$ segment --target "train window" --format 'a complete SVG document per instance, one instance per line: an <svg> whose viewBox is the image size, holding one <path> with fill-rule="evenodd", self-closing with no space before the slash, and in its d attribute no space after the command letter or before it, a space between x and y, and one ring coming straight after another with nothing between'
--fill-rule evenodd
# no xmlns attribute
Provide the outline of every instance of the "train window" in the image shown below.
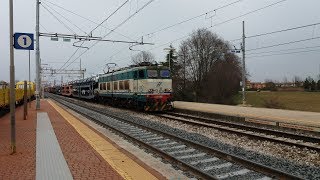
<svg viewBox="0 0 320 180"><path fill-rule="evenodd" d="M118 82L114 82L113 86L114 84L114 90L118 90Z"/></svg>
<svg viewBox="0 0 320 180"><path fill-rule="evenodd" d="M103 90L106 90L106 83L103 83Z"/></svg>
<svg viewBox="0 0 320 180"><path fill-rule="evenodd" d="M99 84L100 88L100 90L104 89L102 88L102 84Z"/></svg>
<svg viewBox="0 0 320 180"><path fill-rule="evenodd" d="M170 71L168 70L161 70L160 72L160 76L163 78L169 78L170 76Z"/></svg>
<svg viewBox="0 0 320 180"><path fill-rule="evenodd" d="M125 90L129 90L130 89L129 86L129 81L127 80L125 81L124 82L124 86Z"/></svg>
<svg viewBox="0 0 320 180"><path fill-rule="evenodd" d="M147 70L148 78L158 78L158 71L156 70Z"/></svg>
<svg viewBox="0 0 320 180"><path fill-rule="evenodd" d="M134 71L133 74L133 78L135 78L135 80L138 76L138 71Z"/></svg>
<svg viewBox="0 0 320 180"><path fill-rule="evenodd" d="M144 70L139 70L139 78L144 78L145 76Z"/></svg>
<svg viewBox="0 0 320 180"><path fill-rule="evenodd" d="M108 82L107 85L107 90L111 90L110 82Z"/></svg>
<svg viewBox="0 0 320 180"><path fill-rule="evenodd" d="M119 89L122 90L124 89L124 83L125 82L121 81L119 83Z"/></svg>

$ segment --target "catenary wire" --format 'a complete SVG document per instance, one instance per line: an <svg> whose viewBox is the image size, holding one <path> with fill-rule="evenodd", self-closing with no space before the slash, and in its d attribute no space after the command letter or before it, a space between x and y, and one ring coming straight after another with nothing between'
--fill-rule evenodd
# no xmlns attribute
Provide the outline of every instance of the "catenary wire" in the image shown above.
<svg viewBox="0 0 320 180"><path fill-rule="evenodd" d="M320 23L319 21L319 23L315 23L306 25L298 26L290 28L280 30L269 32L259 34L248 36L247 35L246 39L257 37L268 35L274 34L277 33L285 32L295 30L309 27L319 25ZM243 39L241 38L236 39L230 40L230 42L241 40Z"/></svg>
<svg viewBox="0 0 320 180"><path fill-rule="evenodd" d="M101 38L103 39L107 36L111 34L112 32L120 27L132 18L146 7L154 1L156 0L151 0L149 1L136 11L136 12L131 15L121 23L118 25L108 33L104 36ZM81 57L81 56L87 52L93 47L101 41L96 41L96 42L82 53L76 58L67 66L64 69L68 67L75 61Z"/></svg>
<svg viewBox="0 0 320 180"><path fill-rule="evenodd" d="M227 23L236 19L238 19L242 17L265 9L276 5L286 1L288 0L281 0L279 1L278 1L274 3L268 5L254 10L241 15L235 17L214 25L209 27L204 28L204 29L208 29L214 27ZM163 46L174 42L185 38L189 36L190 35L185 35L185 36L178 38L166 43L164 43L160 45L153 48L149 49L150 50L156 49Z"/></svg>
<svg viewBox="0 0 320 180"><path fill-rule="evenodd" d="M47 0L43 0L41 1L46 1L46 2L51 4L61 9L74 15L79 17L92 23L96 25L100 24L92 20L81 15L76 13L61 6ZM130 37L116 31L114 31L114 33L119 34L119 35L129 39L131 40L135 40L134 39ZM108 30L112 30L111 29L103 25L100 26Z"/></svg>
<svg viewBox="0 0 320 180"><path fill-rule="evenodd" d="M67 66L67 67L64 67L73 57L79 50L84 43L85 41L82 42L82 43L75 51L65 63L60 67L58 71L60 71L64 68L65 69L70 66L74 61L68 65ZM114 11L108 16L109 17L105 19L104 22L112 17L112 15L113 15L121 8L119 7L123 7L123 4L121 5ZM84 53L80 54L82 55L86 52L92 47L99 42L101 41L97 41L94 45L84 51ZM92 34L92 31L96 29L99 25L95 27L91 32ZM112 33L115 29L114 30L110 30L109 34L110 33ZM102 23L99 24L102 25ZM102 40L104 38L103 36ZM78 57L80 58L82 56Z"/></svg>
<svg viewBox="0 0 320 180"><path fill-rule="evenodd" d="M240 2L244 0L238 0L236 1L235 1L231 3L224 5L213 10L207 12L190 18L179 22L165 27L161 29L148 33L144 35L141 36L149 36L149 35L161 32L174 27L182 24L193 20L199 18L208 14L216 11L227 7ZM127 49L127 46L125 46L125 47L121 49L109 57L110 58L111 58L119 54L126 49Z"/></svg>
<svg viewBox="0 0 320 180"><path fill-rule="evenodd" d="M46 32L50 32L40 23L39 24Z"/></svg>
<svg viewBox="0 0 320 180"><path fill-rule="evenodd" d="M48 6L46 7L50 9L53 11L57 14L59 15L64 19L75 27L80 31L87 35L89 34L83 30L79 26L75 24L70 20L64 16L60 13L55 10L55 9L51 7L47 4L44 2L42 2L42 5Z"/></svg>
<svg viewBox="0 0 320 180"><path fill-rule="evenodd" d="M127 0L122 4L112 13L104 20L94 28L93 27L93 31L92 29L91 32L89 33L91 33L104 23L108 20L115 14L119 11L117 10L120 10L123 6L129 2L129 0Z"/></svg>
<svg viewBox="0 0 320 180"><path fill-rule="evenodd" d="M153 34L158 33L160 32L182 24L193 20L199 18L203 16L206 16L208 14L216 11L227 7L233 5L242 1L244 0L238 0L236 1L235 1L231 3L224 5L213 10L201 14L190 18L179 22L165 27L155 31L149 33L143 36L147 36Z"/></svg>
<svg viewBox="0 0 320 180"><path fill-rule="evenodd" d="M280 46L291 44L302 42L308 41L316 39L320 39L320 36L316 37L315 37L304 39L298 40L282 43L277 44L266 46L260 47L246 50L247 52L249 51L253 51L262 49L275 47Z"/></svg>
<svg viewBox="0 0 320 180"><path fill-rule="evenodd" d="M46 7L42 4L39 4L43 6L42 7L46 10L58 21L66 28L72 33L76 34L73 30L62 21L54 14Z"/></svg>
<svg viewBox="0 0 320 180"><path fill-rule="evenodd" d="M285 49L274 51L257 52L255 53L248 53L245 55L254 55L261 54L274 53L287 51L300 50L304 49L319 48L320 46L320 45L316 45L318 46L313 46L303 47L295 48Z"/></svg>
<svg viewBox="0 0 320 180"><path fill-rule="evenodd" d="M297 54L311 52L320 52L320 49L316 49L312 50L298 51L294 52L280 53L272 54L257 56L248 56L247 58L249 59L262 57L275 56L282 55Z"/></svg>
<svg viewBox="0 0 320 180"><path fill-rule="evenodd" d="M41 0L44 1L53 5L54 6L55 6L61 9L74 15L79 17L92 23L96 25L100 24L96 22L77 13L76 13L61 6L47 0ZM123 37L127 38L131 40L135 40L134 39L130 37L116 31L113 32ZM109 28L103 25L100 26L108 30L111 30L111 28Z"/></svg>

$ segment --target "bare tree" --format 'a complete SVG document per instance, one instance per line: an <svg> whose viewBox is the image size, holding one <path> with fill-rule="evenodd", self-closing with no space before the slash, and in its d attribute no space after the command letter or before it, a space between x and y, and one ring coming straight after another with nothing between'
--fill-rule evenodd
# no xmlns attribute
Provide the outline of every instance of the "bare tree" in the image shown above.
<svg viewBox="0 0 320 180"><path fill-rule="evenodd" d="M288 83L288 79L285 75L283 78L283 83Z"/></svg>
<svg viewBox="0 0 320 180"><path fill-rule="evenodd" d="M189 38L182 42L179 49L179 53L178 62L180 69L178 72L183 79L183 86L187 89L191 89L195 101L206 101L222 103L236 93L237 93L241 76L241 69L239 65L239 58L233 54L229 53L230 47L228 43L221 39L215 34L205 29L198 29L197 31L193 32Z"/></svg>
<svg viewBox="0 0 320 180"><path fill-rule="evenodd" d="M144 51L142 51L137 54L131 57L133 65L134 64L138 64L143 62L147 62L154 63L156 62L155 59L154 55L150 52Z"/></svg>

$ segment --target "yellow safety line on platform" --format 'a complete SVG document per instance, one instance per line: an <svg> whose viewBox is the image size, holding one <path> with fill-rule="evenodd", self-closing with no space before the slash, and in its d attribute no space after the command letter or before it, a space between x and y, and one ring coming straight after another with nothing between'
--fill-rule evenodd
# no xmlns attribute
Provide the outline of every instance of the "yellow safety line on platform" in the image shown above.
<svg viewBox="0 0 320 180"><path fill-rule="evenodd" d="M109 142L107 141L76 118L68 112L64 110L59 106L50 100L47 101L61 114L63 118L67 120L75 129L94 149L110 164L112 168L116 171L125 179L135 179L140 180L144 179L147 180L158 179L130 158L121 152Z"/></svg>

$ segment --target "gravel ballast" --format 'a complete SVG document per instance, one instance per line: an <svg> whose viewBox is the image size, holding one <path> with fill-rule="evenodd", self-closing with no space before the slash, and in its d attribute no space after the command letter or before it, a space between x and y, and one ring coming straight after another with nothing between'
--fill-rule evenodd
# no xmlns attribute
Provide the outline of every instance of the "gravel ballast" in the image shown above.
<svg viewBox="0 0 320 180"><path fill-rule="evenodd" d="M104 111L115 116L127 119L129 121L162 131L164 131L174 135L188 139L225 152L239 156L249 160L269 166L304 178L305 179L320 179L320 167L319 169L320 160L319 153L307 150L276 144L269 142L261 142L254 140L250 140L249 138L242 136L238 136L219 131L214 129L201 127L192 127L183 123L179 123L149 115L143 115L139 113L133 113L132 111L115 109L116 108L111 108L100 105L94 105L98 108L103 108ZM85 112L87 111L84 107L81 111ZM112 123L109 119L106 123ZM97 118L106 118L102 116ZM93 113L92 116L96 116Z"/></svg>

